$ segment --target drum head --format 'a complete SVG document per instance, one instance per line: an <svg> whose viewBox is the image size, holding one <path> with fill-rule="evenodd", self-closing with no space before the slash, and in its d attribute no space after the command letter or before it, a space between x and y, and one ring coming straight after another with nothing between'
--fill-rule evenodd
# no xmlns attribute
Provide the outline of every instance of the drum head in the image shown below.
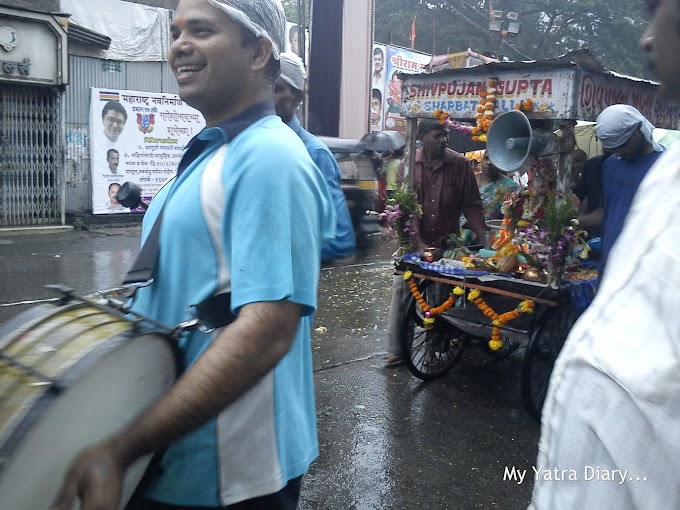
<svg viewBox="0 0 680 510"><path fill-rule="evenodd" d="M65 390L55 395L49 392L35 405L29 417L21 422L10 438L12 452L0 467L0 508L10 510L38 510L49 509L61 485L68 467L77 452L84 447L107 437L129 422L170 387L176 379L176 353L170 340L160 333L148 333L132 338L121 335L101 346L96 356L91 355L79 362L68 375ZM135 464L127 471L121 508L124 506L142 477L150 458L145 458Z"/></svg>

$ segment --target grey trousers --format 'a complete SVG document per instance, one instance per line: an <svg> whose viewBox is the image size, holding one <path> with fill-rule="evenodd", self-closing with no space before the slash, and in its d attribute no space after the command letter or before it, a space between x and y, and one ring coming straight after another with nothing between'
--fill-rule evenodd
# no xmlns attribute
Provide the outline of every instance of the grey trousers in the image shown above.
<svg viewBox="0 0 680 510"><path fill-rule="evenodd" d="M387 345L387 349L390 354L401 354L400 338L402 319L406 311L406 307L411 296L408 286L403 277L404 276L400 274L393 276L391 301L388 319L388 326L387 330L388 336Z"/></svg>

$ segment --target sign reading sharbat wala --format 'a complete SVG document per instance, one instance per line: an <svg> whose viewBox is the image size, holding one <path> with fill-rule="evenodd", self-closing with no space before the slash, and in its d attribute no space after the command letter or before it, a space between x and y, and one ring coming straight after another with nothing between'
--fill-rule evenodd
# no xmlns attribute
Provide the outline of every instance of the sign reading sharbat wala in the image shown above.
<svg viewBox="0 0 680 510"><path fill-rule="evenodd" d="M134 91L91 88L90 125L93 214L112 214L132 212L144 212L141 208L130 211L115 200L115 194L125 182L131 182L141 186L143 200L149 201L167 180L174 176L186 145L205 125L203 117L198 111L189 106L177 95Z"/></svg>

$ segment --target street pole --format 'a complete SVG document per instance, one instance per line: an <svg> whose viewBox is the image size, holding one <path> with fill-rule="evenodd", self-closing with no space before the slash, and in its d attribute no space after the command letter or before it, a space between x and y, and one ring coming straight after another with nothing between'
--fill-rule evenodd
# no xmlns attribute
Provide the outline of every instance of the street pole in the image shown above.
<svg viewBox="0 0 680 510"><path fill-rule="evenodd" d="M434 58L435 53L436 37L436 15L435 13L433 24L433 31L432 50L432 55Z"/></svg>

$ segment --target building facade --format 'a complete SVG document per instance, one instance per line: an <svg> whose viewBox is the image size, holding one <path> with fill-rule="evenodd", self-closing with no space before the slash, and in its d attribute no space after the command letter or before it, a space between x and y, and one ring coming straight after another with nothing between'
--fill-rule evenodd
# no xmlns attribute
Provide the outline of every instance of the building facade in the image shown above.
<svg viewBox="0 0 680 510"><path fill-rule="evenodd" d="M63 129L62 116L64 92L68 83L67 19L49 12L58 12L57 2L38 1L29 3L32 10L0 4L0 227L59 224L64 217L63 198ZM38 12L37 7L47 12Z"/></svg>
<svg viewBox="0 0 680 510"><path fill-rule="evenodd" d="M13 0L0 0L0 228L8 228L64 224L68 216L86 214L92 210L90 152L90 87L153 92L177 93L177 87L166 57L169 42L167 27L177 5L177 0L148 0L133 2L118 0ZM148 26L136 27L146 37L137 41L131 51L126 50L124 43L129 38L122 30L130 25L129 19L147 20Z"/></svg>

